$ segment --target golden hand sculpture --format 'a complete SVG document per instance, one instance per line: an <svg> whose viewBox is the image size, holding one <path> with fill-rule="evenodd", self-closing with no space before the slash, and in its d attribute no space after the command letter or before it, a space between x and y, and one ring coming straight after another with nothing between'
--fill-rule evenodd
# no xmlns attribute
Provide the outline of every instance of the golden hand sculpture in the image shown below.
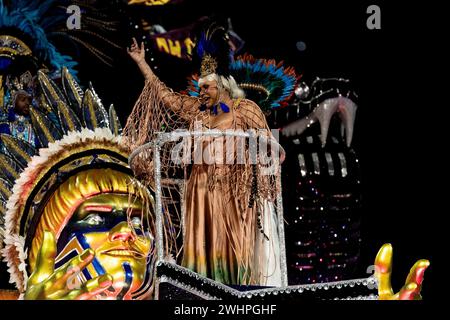
<svg viewBox="0 0 450 320"><path fill-rule="evenodd" d="M90 249L85 250L79 255L73 258L58 269L54 270L56 253L56 243L55 238L52 232L45 231L43 242L38 254L35 270L32 273L27 283L27 287L24 298L27 300L87 300L93 298L107 289L112 285L113 279L111 275L105 274L90 280L77 286L70 285L72 277L75 277L77 272L81 272L86 266L90 264L94 257L94 251Z"/></svg>
<svg viewBox="0 0 450 320"><path fill-rule="evenodd" d="M422 300L421 293L420 295L425 270L431 263L427 260L423 259L416 262L411 269L404 285L395 295L391 285L392 261L393 248L391 244L384 244L379 251L375 260L375 276L378 282L378 290L379 300Z"/></svg>

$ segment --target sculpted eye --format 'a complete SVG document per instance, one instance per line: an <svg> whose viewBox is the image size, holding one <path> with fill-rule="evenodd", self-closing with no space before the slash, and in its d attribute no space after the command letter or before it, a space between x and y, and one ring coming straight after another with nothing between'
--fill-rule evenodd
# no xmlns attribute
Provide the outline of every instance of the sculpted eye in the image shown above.
<svg viewBox="0 0 450 320"><path fill-rule="evenodd" d="M93 226L96 226L104 223L104 218L97 214L91 214L82 220L86 223Z"/></svg>
<svg viewBox="0 0 450 320"><path fill-rule="evenodd" d="M138 229L141 228L142 221L141 221L140 217L133 217L131 220L131 224L134 228Z"/></svg>

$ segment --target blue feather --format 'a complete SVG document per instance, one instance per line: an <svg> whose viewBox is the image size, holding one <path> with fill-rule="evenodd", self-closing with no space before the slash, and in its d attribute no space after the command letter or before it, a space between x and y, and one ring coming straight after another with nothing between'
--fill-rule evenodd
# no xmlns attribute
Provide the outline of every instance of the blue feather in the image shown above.
<svg viewBox="0 0 450 320"><path fill-rule="evenodd" d="M39 1L33 0L15 0L9 9L4 5L3 1L0 1L0 27L9 27L16 28L27 34L34 39L35 44L32 50L34 55L40 59L45 60L55 69L59 71L65 65L74 76L77 72L73 69L77 63L73 59L72 57L63 55L49 42L47 30L58 23L61 23L63 16L49 15L49 10L55 2L52 0Z"/></svg>

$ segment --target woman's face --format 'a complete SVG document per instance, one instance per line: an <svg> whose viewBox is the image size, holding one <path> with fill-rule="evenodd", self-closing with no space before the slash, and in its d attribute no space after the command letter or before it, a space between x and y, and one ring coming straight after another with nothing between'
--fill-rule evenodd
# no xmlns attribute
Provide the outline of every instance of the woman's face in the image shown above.
<svg viewBox="0 0 450 320"><path fill-rule="evenodd" d="M206 80L201 84L200 89L200 97L201 103L209 109L210 108L211 108L219 102L219 91L218 84L216 80Z"/></svg>
<svg viewBox="0 0 450 320"><path fill-rule="evenodd" d="M30 111L30 107L32 102L32 100L30 96L20 92L16 98L15 105L15 112L21 115L29 115Z"/></svg>

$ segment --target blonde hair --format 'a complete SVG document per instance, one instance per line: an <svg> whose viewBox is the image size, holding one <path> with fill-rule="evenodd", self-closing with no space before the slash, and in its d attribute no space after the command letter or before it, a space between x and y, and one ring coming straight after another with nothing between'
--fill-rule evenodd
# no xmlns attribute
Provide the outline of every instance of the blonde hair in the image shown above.
<svg viewBox="0 0 450 320"><path fill-rule="evenodd" d="M235 99L240 98L244 98L245 94L243 90L238 86L235 80L231 75L228 77L220 76L214 73L212 73L198 80L198 85L200 86L206 81L215 81L222 87L227 91L228 91L231 97L231 98Z"/></svg>

